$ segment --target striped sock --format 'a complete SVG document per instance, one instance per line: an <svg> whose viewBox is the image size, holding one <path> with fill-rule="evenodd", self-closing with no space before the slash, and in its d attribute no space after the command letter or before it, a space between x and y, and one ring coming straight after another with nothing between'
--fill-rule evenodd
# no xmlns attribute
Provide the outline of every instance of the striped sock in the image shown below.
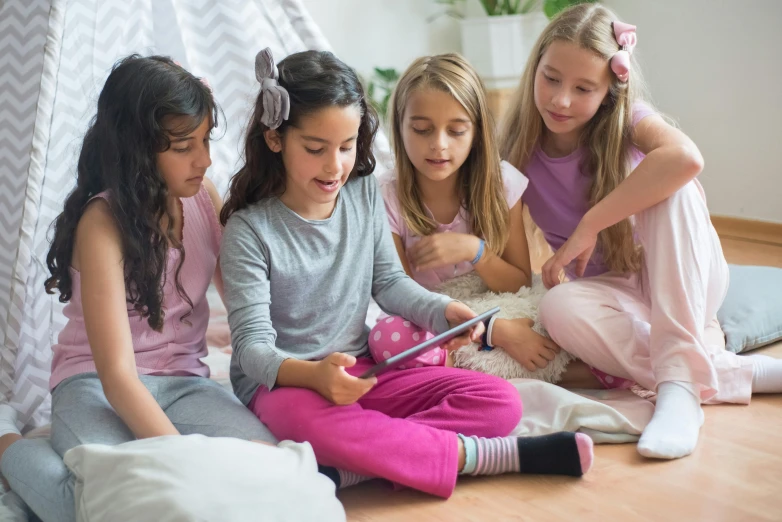
<svg viewBox="0 0 782 522"><path fill-rule="evenodd" d="M341 489L355 485L372 479L372 477L363 476L349 471L328 466L319 465L318 470L321 474L325 475L335 483L337 489Z"/></svg>
<svg viewBox="0 0 782 522"><path fill-rule="evenodd" d="M486 438L474 436L468 437L461 436L465 449L465 467L461 474L480 475L491 475L514 472L529 474L557 474L575 476L580 476L587 472L591 466L593 458L592 440L587 435L565 432L536 437L508 437Z"/></svg>
<svg viewBox="0 0 782 522"><path fill-rule="evenodd" d="M487 438L472 436L470 437L475 443L476 453L475 468L471 475L493 475L520 471L520 464L517 437L507 437Z"/></svg>
<svg viewBox="0 0 782 522"><path fill-rule="evenodd" d="M340 483L337 489L343 489L372 479L372 477L365 476L361 475L345 470L341 469L336 469L339 475Z"/></svg>

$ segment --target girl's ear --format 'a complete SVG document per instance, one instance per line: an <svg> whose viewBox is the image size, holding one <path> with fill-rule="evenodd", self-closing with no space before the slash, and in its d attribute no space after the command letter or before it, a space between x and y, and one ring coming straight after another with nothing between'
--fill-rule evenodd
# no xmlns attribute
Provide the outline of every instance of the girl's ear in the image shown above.
<svg viewBox="0 0 782 522"><path fill-rule="evenodd" d="M282 137L276 129L269 129L264 132L264 138L269 149L276 153L281 152L282 148Z"/></svg>

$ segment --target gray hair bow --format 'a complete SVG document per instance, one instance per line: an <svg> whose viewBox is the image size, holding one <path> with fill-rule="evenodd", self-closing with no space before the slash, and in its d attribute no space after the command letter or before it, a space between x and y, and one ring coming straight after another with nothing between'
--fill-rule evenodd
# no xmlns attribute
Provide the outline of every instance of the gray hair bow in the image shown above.
<svg viewBox="0 0 782 522"><path fill-rule="evenodd" d="M290 97L288 91L278 83L279 74L270 49L268 47L257 53L255 61L255 75L261 86L261 92L263 107L263 113L261 117L261 122L272 130L277 128L289 117L290 107Z"/></svg>

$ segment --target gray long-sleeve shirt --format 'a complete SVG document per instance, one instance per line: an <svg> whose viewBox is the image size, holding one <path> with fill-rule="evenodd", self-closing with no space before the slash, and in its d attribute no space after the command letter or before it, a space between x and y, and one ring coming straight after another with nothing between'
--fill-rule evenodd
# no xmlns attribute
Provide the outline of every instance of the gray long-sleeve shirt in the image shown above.
<svg viewBox="0 0 782 522"><path fill-rule="evenodd" d="M383 202L374 175L350 180L341 190L332 216L324 220L308 220L295 213L275 197L263 200L234 214L228 222L223 236L220 259L233 348L230 375L235 394L247 405L260 384L272 389L276 382L279 368L284 359L320 360L337 351L357 356L366 354L369 328L364 324L371 295L386 313L401 316L435 333L446 331L445 307L451 301L448 297L427 291L407 276L402 267L391 236Z"/></svg>

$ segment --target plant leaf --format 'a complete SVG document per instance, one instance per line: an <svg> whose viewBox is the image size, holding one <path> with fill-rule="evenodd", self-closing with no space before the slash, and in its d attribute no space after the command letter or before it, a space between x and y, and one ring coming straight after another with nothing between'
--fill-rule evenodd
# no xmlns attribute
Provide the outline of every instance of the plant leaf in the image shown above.
<svg viewBox="0 0 782 522"><path fill-rule="evenodd" d="M395 82L398 78L398 73L395 69L391 68L384 69L376 68L375 70L377 75L386 82Z"/></svg>
<svg viewBox="0 0 782 522"><path fill-rule="evenodd" d="M482 5L488 16L496 16L501 14L500 10L501 8L501 0L480 0Z"/></svg>
<svg viewBox="0 0 782 522"><path fill-rule="evenodd" d="M540 7L540 0L526 0L520 8L520 12L523 14L529 13L536 10Z"/></svg>
<svg viewBox="0 0 782 522"><path fill-rule="evenodd" d="M595 3L596 0L544 0L543 11L549 19L552 19L561 11L571 6L583 3Z"/></svg>

